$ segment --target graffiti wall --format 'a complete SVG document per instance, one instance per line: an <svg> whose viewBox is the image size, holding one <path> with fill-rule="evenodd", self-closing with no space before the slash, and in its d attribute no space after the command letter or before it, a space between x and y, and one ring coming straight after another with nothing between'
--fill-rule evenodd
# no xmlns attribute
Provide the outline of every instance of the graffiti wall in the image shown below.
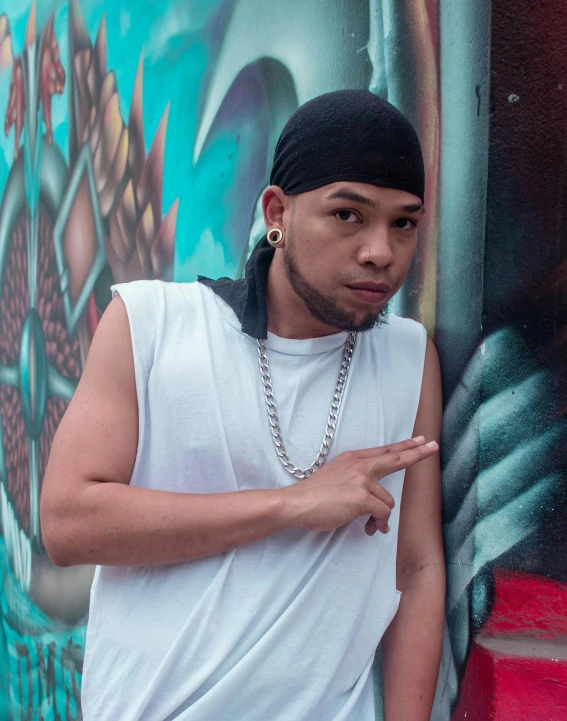
<svg viewBox="0 0 567 721"><path fill-rule="evenodd" d="M367 88L388 98L411 118L419 132L426 157L427 197L418 253L394 310L421 320L436 340L442 361L446 412L443 445L445 532L449 583L443 661L432 719L510 719L511 678L520 663L525 706L536 708L537 680L547 679L547 714L528 718L554 721L565 698L567 654L560 649L567 622L558 605L567 598L564 450L565 238L562 225L564 176L562 46L567 17L562 9L550 32L549 12L517 0L513 18L504 0L493 1L484 0L438 3L433 0L289 0L285 3L254 0L56 0L7 0L0 16L0 106L5 130L0 149L0 720L79 720L81 671L92 567L54 568L43 550L38 513L42 479L53 435L77 384L97 323L110 299L110 284L141 278L193 281L198 274L240 276L251 248L264 231L259 199L267 183L274 144L288 116L308 98L338 88ZM376 664L377 710L381 717L379 653ZM545 44L544 60L529 62Z"/></svg>
<svg viewBox="0 0 567 721"><path fill-rule="evenodd" d="M444 478L445 488L446 543L452 555L452 597L447 600L454 649L467 647L468 662L455 719L483 720L489 708L492 719L558 720L567 717L567 587L566 438L566 294L567 249L565 192L566 110L564 59L566 50L567 7L558 1L534 6L525 0L493 0L491 11L491 79L486 218L483 272L482 337L454 388L448 391ZM459 604L468 581L469 628L463 622ZM474 388L479 402L474 416L466 413L466 396Z"/></svg>

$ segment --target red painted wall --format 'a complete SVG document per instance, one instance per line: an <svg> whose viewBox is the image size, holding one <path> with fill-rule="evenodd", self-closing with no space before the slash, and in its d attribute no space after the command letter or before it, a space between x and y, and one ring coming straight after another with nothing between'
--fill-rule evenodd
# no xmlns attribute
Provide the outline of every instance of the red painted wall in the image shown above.
<svg viewBox="0 0 567 721"><path fill-rule="evenodd" d="M496 591L493 609L480 634L475 638L462 686L458 704L452 717L453 721L488 721L564 721L567 717L567 584L536 576L499 569L495 571Z"/></svg>

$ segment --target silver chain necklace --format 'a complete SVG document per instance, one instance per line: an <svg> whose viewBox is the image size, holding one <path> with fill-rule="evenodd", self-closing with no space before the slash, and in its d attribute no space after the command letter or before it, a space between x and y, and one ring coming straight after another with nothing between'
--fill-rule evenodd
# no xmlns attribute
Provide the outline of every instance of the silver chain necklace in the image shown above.
<svg viewBox="0 0 567 721"><path fill-rule="evenodd" d="M321 447L316 458L308 468L302 469L295 466L290 460L284 444L279 422L269 366L265 339L258 339L259 363L273 440L278 458L287 471L298 479L303 479L310 476L324 465L332 445L337 425L343 393L346 383L357 337L356 332L349 332L344 348L339 372Z"/></svg>

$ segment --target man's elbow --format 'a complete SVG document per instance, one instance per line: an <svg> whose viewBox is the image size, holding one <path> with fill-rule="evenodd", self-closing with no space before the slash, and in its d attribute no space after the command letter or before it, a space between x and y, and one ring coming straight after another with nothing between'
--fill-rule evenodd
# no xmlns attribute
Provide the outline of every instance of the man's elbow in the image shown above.
<svg viewBox="0 0 567 721"><path fill-rule="evenodd" d="M400 564L398 568L397 579L399 589L402 590L416 584L421 585L421 584L432 585L444 596L446 585L446 565L444 555L442 549L436 553L432 553L426 556L404 564Z"/></svg>
<svg viewBox="0 0 567 721"><path fill-rule="evenodd" d="M72 549L77 546L72 537L72 531L66 517L66 513L61 510L59 503L43 494L40 500L40 526L43 545L50 560L55 566L66 567L80 563L74 559Z"/></svg>
<svg viewBox="0 0 567 721"><path fill-rule="evenodd" d="M46 534L44 529L42 529L42 537L43 545L49 559L55 566L62 567L72 566L78 564L72 558L69 552L68 547L57 535L52 533Z"/></svg>

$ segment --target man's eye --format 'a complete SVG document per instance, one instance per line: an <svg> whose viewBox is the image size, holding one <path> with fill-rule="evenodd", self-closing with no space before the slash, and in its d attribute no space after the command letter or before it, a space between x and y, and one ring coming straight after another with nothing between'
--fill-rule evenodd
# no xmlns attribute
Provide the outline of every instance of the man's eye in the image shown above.
<svg viewBox="0 0 567 721"><path fill-rule="evenodd" d="M417 224L414 220L407 218L402 218L395 221L396 227L402 230L410 230L417 226Z"/></svg>
<svg viewBox="0 0 567 721"><path fill-rule="evenodd" d="M334 215L340 220L344 222L351 223L358 221L358 216L352 211L344 209L335 212Z"/></svg>

